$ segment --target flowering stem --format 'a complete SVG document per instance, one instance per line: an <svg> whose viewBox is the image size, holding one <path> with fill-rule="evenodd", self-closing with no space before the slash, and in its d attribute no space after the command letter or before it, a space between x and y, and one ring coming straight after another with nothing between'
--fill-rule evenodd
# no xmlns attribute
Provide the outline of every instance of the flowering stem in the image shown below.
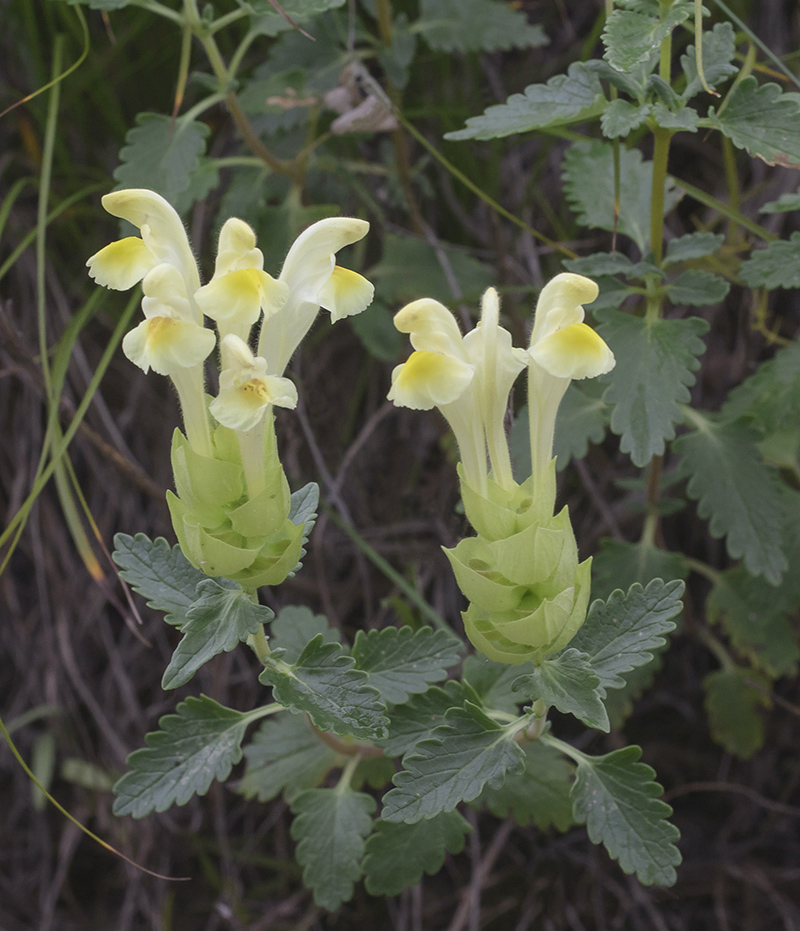
<svg viewBox="0 0 800 931"><path fill-rule="evenodd" d="M247 496L251 499L258 495L265 487L265 464L267 453L264 443L269 442L271 433L272 439L270 445L274 450L274 430L271 414L267 414L271 426L265 430L267 417L263 419L249 431L237 431L240 450L247 488Z"/></svg>
<svg viewBox="0 0 800 931"><path fill-rule="evenodd" d="M202 364L191 368L178 369L170 376L178 394L186 435L193 450L203 456L212 457L213 454L206 408Z"/></svg>

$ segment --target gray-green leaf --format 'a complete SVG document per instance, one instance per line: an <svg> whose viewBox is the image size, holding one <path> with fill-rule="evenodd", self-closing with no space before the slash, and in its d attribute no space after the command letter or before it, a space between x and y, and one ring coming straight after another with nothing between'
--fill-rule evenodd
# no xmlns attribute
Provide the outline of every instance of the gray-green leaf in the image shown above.
<svg viewBox="0 0 800 931"><path fill-rule="evenodd" d="M726 22L716 24L712 30L704 33L702 43L704 76L708 86L712 89L729 77L738 73L738 67L732 63L735 53L735 34L732 25ZM687 85L682 96L684 100L689 100L704 89L697 70L695 45L689 45L681 59L681 64L687 80Z"/></svg>
<svg viewBox="0 0 800 931"><path fill-rule="evenodd" d="M532 700L541 699L549 706L553 706L563 713L571 713L588 726L608 732L609 726L608 717L601 699L602 692L600 678L594 671L591 659L588 655L570 647L554 657L546 660L533 668L533 672L519 677L513 684L513 688Z"/></svg>
<svg viewBox="0 0 800 931"><path fill-rule="evenodd" d="M676 0L668 9L663 19L632 10L615 9L607 19L602 38L606 48L605 59L616 69L629 74L640 64L648 60L674 28L692 15L692 4L683 0Z"/></svg>
<svg viewBox="0 0 800 931"><path fill-rule="evenodd" d="M705 696L705 706L713 739L728 751L745 760L750 758L764 745L764 724L758 709L769 705L769 700L759 691L747 683L748 674L746 670L735 667L728 669L720 669L708 675L703 681Z"/></svg>
<svg viewBox="0 0 800 931"><path fill-rule="evenodd" d="M720 303L727 295L730 289L730 284L723 278L712 273L698 269L690 269L683 272L667 286L667 291L670 301L675 305L707 306Z"/></svg>
<svg viewBox="0 0 800 931"><path fill-rule="evenodd" d="M420 17L417 23L418 32L432 50L447 52L492 51L540 46L548 42L540 26L529 23L525 14L504 3L498 3L493 0L421 0Z"/></svg>
<svg viewBox="0 0 800 931"><path fill-rule="evenodd" d="M771 242L763 249L753 250L748 259L743 262L740 268L740 276L745 283L751 287L765 287L769 289L782 288L800 288L800 232L794 231L788 240L779 240Z"/></svg>
<svg viewBox="0 0 800 931"><path fill-rule="evenodd" d="M693 232L668 241L664 265L700 258L714 253L719 249L724 241L724 234L716 234L708 232Z"/></svg>

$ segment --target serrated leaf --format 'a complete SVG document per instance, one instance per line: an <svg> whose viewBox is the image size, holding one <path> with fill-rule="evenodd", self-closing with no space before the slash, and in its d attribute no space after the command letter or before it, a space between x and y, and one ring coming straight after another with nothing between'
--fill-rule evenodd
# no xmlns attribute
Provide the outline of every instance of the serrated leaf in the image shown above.
<svg viewBox="0 0 800 931"><path fill-rule="evenodd" d="M635 265L628 257L619 252L601 252L564 261L563 266L567 271L591 277L610 275L623 275L627 278L633 277Z"/></svg>
<svg viewBox="0 0 800 931"><path fill-rule="evenodd" d="M380 262L370 268L367 274L371 281L378 282L383 299L393 305L417 299L421 293L447 304L453 301L452 289L435 253L425 241L390 234L384 237L384 246ZM454 275L460 284L464 297L473 296L477 299L493 282L492 274L483 264L462 252L448 251L447 255ZM414 268L414 275L408 276L409 268Z"/></svg>
<svg viewBox="0 0 800 931"><path fill-rule="evenodd" d="M716 234L708 232L693 232L668 241L664 263L666 265L703 257L714 253L719 249L724 241L724 234Z"/></svg>
<svg viewBox="0 0 800 931"><path fill-rule="evenodd" d="M602 134L608 138L615 138L625 136L643 124L651 113L652 108L651 104L633 104L621 98L611 101L604 110L601 117Z"/></svg>
<svg viewBox="0 0 800 931"><path fill-rule="evenodd" d="M473 138L482 140L507 136L512 134L581 121L600 115L607 103L598 75L586 63L574 62L569 67L566 75L557 75L544 84L529 85L521 94L514 94L503 104L491 106L481 115L469 118L466 123L466 128L445 134L445 139L460 140Z"/></svg>
<svg viewBox="0 0 800 931"><path fill-rule="evenodd" d="M771 242L763 249L753 250L748 259L743 262L740 268L740 278L751 287L765 287L769 289L782 288L800 288L800 232L794 231L788 240L778 240Z"/></svg>
<svg viewBox="0 0 800 931"><path fill-rule="evenodd" d="M767 164L796 168L800 167L800 94L795 92L783 92L779 85L770 82L759 86L755 77L748 76L732 89L726 100L726 106L717 113L712 106L703 124L718 129L740 149L746 149L750 155L763 159Z"/></svg>
<svg viewBox="0 0 800 931"><path fill-rule="evenodd" d="M446 714L450 709L463 707L467 698L478 699L463 684L455 680L449 680L443 688L432 687L425 692L414 696L407 702L391 709L390 719L387 736L378 741L388 756L402 756L411 751L417 743L430 735L433 729L446 723Z"/></svg>
<svg viewBox="0 0 800 931"><path fill-rule="evenodd" d="M728 751L745 760L750 758L764 745L764 723L757 709L770 704L765 695L746 683L747 671L737 668L716 670L703 680L706 710L713 739Z"/></svg>
<svg viewBox="0 0 800 931"><path fill-rule="evenodd" d="M526 766L524 771L518 774L508 775L502 785L497 788L486 787L474 804L487 807L498 818L512 816L521 827L534 824L543 831L551 826L562 832L567 830L574 822L572 813L571 786L574 768L554 749L539 742L532 742L524 746Z"/></svg>
<svg viewBox="0 0 800 931"><path fill-rule="evenodd" d="M655 121L660 127L680 131L697 132L699 125L699 114L692 107L683 107L677 110L670 109L658 101L653 108L652 114Z"/></svg>
<svg viewBox="0 0 800 931"><path fill-rule="evenodd" d="M304 649L295 663L290 665L274 655L268 658L258 681L265 685L272 685L275 700L288 707L295 713L306 713L320 730L333 732L343 736L372 739L384 736L386 731L385 707L378 692L367 684L367 674L354 668L354 661L338 643L325 643L322 634L317 634Z"/></svg>
<svg viewBox="0 0 800 931"><path fill-rule="evenodd" d="M654 659L645 666L637 667L625 675L625 685L620 689L613 689L609 691L605 702L612 730L619 730L633 711L634 703L644 692L652 686L656 675L663 666L662 654L667 650L667 643L666 646L652 650Z"/></svg>
<svg viewBox="0 0 800 931"><path fill-rule="evenodd" d="M615 227L615 195L613 149L611 142L595 141L574 143L566 152L563 164L564 188L566 199L580 223L586 226L613 231ZM638 150L621 148L619 153L620 163L619 214L618 230L631 238L644 254L649 240L653 162L645 161ZM664 209L665 215L682 196L669 179L665 184Z"/></svg>
<svg viewBox="0 0 800 931"><path fill-rule="evenodd" d="M708 330L708 323L700 317L649 320L610 310L597 329L615 353L616 366L607 377L610 384L604 397L605 401L614 405L610 421L611 429L621 436L621 450L630 454L634 464L640 467L646 466L654 455L663 454L666 441L675 438L675 424L683 420L684 415L679 405L690 401L689 387L695 383L694 372L701 366L698 358L706 349L700 337Z"/></svg>
<svg viewBox="0 0 800 931"><path fill-rule="evenodd" d="M715 24L711 31L704 32L702 44L704 77L708 85L712 90L729 77L738 73L739 68L732 63L735 53L735 34L732 25L728 22ZM702 82L697 72L696 49L694 45L689 45L681 58L681 64L687 81L687 85L682 96L684 100L688 100L703 90Z"/></svg>
<svg viewBox="0 0 800 931"><path fill-rule="evenodd" d="M493 51L541 46L548 41L539 25L529 23L525 14L515 9L507 3L494 0L421 0L420 15L416 25L418 33L432 50L447 52Z"/></svg>
<svg viewBox="0 0 800 931"><path fill-rule="evenodd" d="M800 190L794 192L781 194L777 201L769 201L759 208L759 213L764 214L769 214L789 212L800 210Z"/></svg>
<svg viewBox="0 0 800 931"><path fill-rule="evenodd" d="M615 9L607 19L602 39L606 47L605 58L611 66L620 71L630 73L640 64L648 60L674 28L692 15L693 9L692 3L677 0L669 8L663 18L649 15L629 9Z"/></svg>
<svg viewBox="0 0 800 931"><path fill-rule="evenodd" d="M762 436L791 428L800 422L800 341L778 350L772 359L762 362L754 373L742 383L731 391L722 409L722 415L727 419L747 417L752 427Z"/></svg>
<svg viewBox="0 0 800 931"><path fill-rule="evenodd" d="M231 651L238 643L246 640L249 635L254 634L266 623L272 620L275 614L267 607L253 603L245 592L235 583L224 580L223 584L213 579L207 579L197 585L197 597L186 613L186 620L181 628L183 636L164 673L161 685L164 690L176 688L188 682L199 668L218 653Z"/></svg>
<svg viewBox="0 0 800 931"><path fill-rule="evenodd" d="M118 532L114 538L115 549L112 557L121 570L120 575L134 590L145 598L147 606L166 613L165 620L180 629L186 620L186 614L195 599L198 584L209 578L191 565L176 544L173 548L162 536L152 541L142 532L133 537Z"/></svg>
<svg viewBox="0 0 800 931"><path fill-rule="evenodd" d="M514 682L513 688L532 700L542 699L548 706L553 706L563 713L571 713L588 726L609 732L609 721L600 696L605 693L600 684L600 678L594 671L591 658L575 649L567 648L559 654L534 667L532 673L521 676Z"/></svg>
<svg viewBox="0 0 800 931"><path fill-rule="evenodd" d="M370 685L377 689L384 701L390 704L404 703L413 694L425 692L430 684L446 678L446 670L459 662L463 644L447 630L434 631L428 626L415 631L408 627L357 632L352 650L356 668L368 672Z"/></svg>
<svg viewBox="0 0 800 931"><path fill-rule="evenodd" d="M727 295L730 289L730 284L723 278L712 273L697 269L691 269L680 273L667 287L667 293L671 302L676 305L706 306L720 303Z"/></svg>
<svg viewBox="0 0 800 931"><path fill-rule="evenodd" d="M464 847L465 837L472 829L468 822L456 811L442 812L435 817L410 824L377 820L373 834L367 840L364 867L366 889L371 895L397 896L404 888L415 885L422 879L423 874L433 875L441 869L447 853L458 854Z"/></svg>
<svg viewBox="0 0 800 931"><path fill-rule="evenodd" d="M800 653L797 634L793 628L792 618L785 613L796 608L795 600L760 577L751 576L739 567L718 574L715 585L707 599L706 610L709 623L720 623L736 649L749 658L751 662L771 676L795 674Z"/></svg>
<svg viewBox="0 0 800 931"><path fill-rule="evenodd" d="M268 0L238 0L241 6L252 11L259 18L253 27L260 33L269 36L276 36L283 32L293 30L292 24L273 7ZM280 4L287 16L297 24L303 24L330 10L342 7L347 0L286 0Z"/></svg>
<svg viewBox="0 0 800 931"><path fill-rule="evenodd" d="M288 517L296 526L303 525L302 547L300 553L300 558L288 577L293 577L302 567L302 560L306 553L305 547L316 522L319 499L319 487L316 482L311 482L291 494L290 507Z"/></svg>
<svg viewBox="0 0 800 931"><path fill-rule="evenodd" d="M227 778L233 765L242 758L241 744L247 725L263 712L259 711L244 713L227 708L205 696L188 698L177 706L176 713L163 716L159 721L160 730L145 735L146 747L130 754L127 760L129 771L114 784L115 800L113 810L117 816L129 814L138 819L153 811L162 812L174 804L183 805L195 794L206 794L213 779L222 780Z"/></svg>
<svg viewBox="0 0 800 931"><path fill-rule="evenodd" d="M301 791L317 786L331 768L337 765L337 754L314 734L306 717L285 712L263 722L243 751L246 759L246 768L238 790L247 798L256 798L263 803L283 793L289 802Z"/></svg>
<svg viewBox="0 0 800 931"><path fill-rule="evenodd" d="M204 153L209 129L205 124L181 116L173 121L170 117L152 113L139 113L136 118L136 127L127 132L125 145L120 152L121 163L113 174L120 188L148 188L162 195L177 209L188 209L190 204L181 202L181 195L189 189L192 173L199 169L201 157Z"/></svg>
<svg viewBox="0 0 800 931"><path fill-rule="evenodd" d="M635 873L641 883L671 886L676 880L675 868L681 861L681 855L675 844L680 835L678 829L667 821L672 809L658 797L664 790L654 781L655 771L649 766L639 761L642 749L637 746L630 746L596 758L576 753L578 767L572 793L574 818L580 823L586 823L590 840L594 843L603 843L612 859L618 859L624 873Z"/></svg>
<svg viewBox="0 0 800 931"><path fill-rule="evenodd" d="M470 801L479 795L485 785L498 786L508 773L520 772L524 766L524 757L519 745L512 739L516 728L497 724L468 700L462 708L455 708L447 712L445 725L437 728L432 738L419 742L412 753L405 756L403 762L405 769L394 777L395 788L384 795L382 818L387 821L412 823L451 810L461 801Z"/></svg>
<svg viewBox="0 0 800 931"><path fill-rule="evenodd" d="M733 559L742 558L748 570L754 575L763 575L776 585L788 564L782 549L781 518L781 501L773 473L764 462L756 446L757 434L743 421L725 422L695 411L692 418L698 428L675 442L673 449L682 459L681 469L690 476L687 488L688 495L698 502L698 515L709 520L709 531L714 538L725 537L727 550Z"/></svg>
<svg viewBox="0 0 800 931"><path fill-rule="evenodd" d="M269 629L269 645L273 651L282 650L282 660L287 663L295 663L303 650L314 637L321 635L326 643L340 643L341 635L337 629L331 628L325 615L316 615L306 606L288 606L281 609Z"/></svg>
<svg viewBox="0 0 800 931"><path fill-rule="evenodd" d="M472 654L465 658L462 669L462 680L473 688L485 711L499 711L509 714L518 715L521 698L512 689L512 684L519 675L519 667L493 661L480 654Z"/></svg>
<svg viewBox="0 0 800 931"><path fill-rule="evenodd" d="M683 554L663 550L655 546L653 542L641 541L635 544L619 539L603 538L593 559L592 568L592 595L605 601L617 589L627 590L636 582L646 587L655 578L674 580L684 579L688 573Z"/></svg>
<svg viewBox="0 0 800 931"><path fill-rule="evenodd" d="M606 602L595 600L590 607L586 621L570 644L572 648L588 655L593 670L600 680L600 695L605 695L604 689L622 688L626 682L621 675L634 668L647 664L652 658L652 650L660 648L665 642L664 635L675 629L675 624L672 620L682 609L681 597L685 586L681 580L666 582L655 578L644 588L638 583L631 586L626 594L619 590L613 592Z"/></svg>
<svg viewBox="0 0 800 931"><path fill-rule="evenodd" d="M361 860L364 853L365 839L372 827L372 815L376 808L376 802L371 796L338 787L330 789L309 789L298 794L291 805L295 817L291 829L291 837L297 841L296 857L303 870L303 881L312 891L317 905L332 912L352 896L354 884L361 876Z"/></svg>

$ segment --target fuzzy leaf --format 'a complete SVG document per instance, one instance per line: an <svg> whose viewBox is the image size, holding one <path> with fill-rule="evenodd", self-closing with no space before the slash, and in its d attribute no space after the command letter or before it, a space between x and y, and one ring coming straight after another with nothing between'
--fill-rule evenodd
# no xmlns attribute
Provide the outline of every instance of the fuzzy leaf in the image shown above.
<svg viewBox="0 0 800 931"><path fill-rule="evenodd" d="M596 141L576 143L569 147L564 157L564 190L568 203L582 225L614 231L614 178L613 147L610 142ZM644 162L639 150L620 148L619 231L630 237L644 254L649 241L653 162ZM681 196L669 179L665 184L664 213L670 211Z"/></svg>
<svg viewBox="0 0 800 931"><path fill-rule="evenodd" d="M367 684L367 674L353 668L354 661L338 643L325 643L322 634L317 634L304 649L295 663L290 665L274 654L269 658L258 680L265 685L272 685L275 700L288 707L295 713L307 713L319 730L332 731L338 735L369 739L385 736L386 719L383 714L385 707L378 692Z"/></svg>
<svg viewBox="0 0 800 931"><path fill-rule="evenodd" d="M654 455L663 454L666 441L675 438L675 424L685 417L679 405L690 401L689 387L695 383L694 372L701 366L698 358L706 349L700 337L708 330L707 322L698 317L650 321L616 311L606 313L598 331L616 354L616 366L606 379L611 383L603 399L614 406L611 416L611 429L621 436L621 450L630 454L634 464L640 467L646 466Z"/></svg>
<svg viewBox="0 0 800 931"><path fill-rule="evenodd" d="M262 34L269 36L276 36L283 32L293 30L292 24L273 7L268 0L238 0L241 6L255 14L258 18L255 28ZM298 24L307 23L321 14L330 10L343 6L346 0L283 0L280 5L288 17Z"/></svg>
<svg viewBox="0 0 800 931"><path fill-rule="evenodd" d="M604 57L615 69L629 74L640 64L648 60L674 28L692 15L692 4L683 0L677 0L668 9L663 19L632 10L615 9L608 18L602 37L606 50Z"/></svg>
<svg viewBox="0 0 800 931"><path fill-rule="evenodd" d="M293 577L302 567L302 560L306 553L305 548L316 521L319 501L319 487L316 482L311 482L291 494L290 507L288 517L296 526L303 525L302 547L300 553L300 558L288 577Z"/></svg>
<svg viewBox="0 0 800 931"><path fill-rule="evenodd" d="M760 364L755 373L731 391L722 409L723 416L728 420L746 416L750 424L760 435L764 436L791 428L800 422L800 342L795 342L777 352L773 358Z"/></svg>
<svg viewBox="0 0 800 931"><path fill-rule="evenodd" d="M418 28L419 34L433 51L452 52L493 51L540 46L547 43L547 39L539 25L529 23L524 12L517 11L511 5L493 0L421 0Z"/></svg>
<svg viewBox="0 0 800 931"><path fill-rule="evenodd" d="M611 101L602 113L601 124L603 135L610 139L625 136L643 124L652 111L652 104L635 105L621 98Z"/></svg>
<svg viewBox="0 0 800 931"><path fill-rule="evenodd" d="M759 707L767 706L769 702L765 695L746 683L747 671L737 668L716 670L703 680L706 710L713 739L727 750L742 759L749 759L763 746L765 734L763 721L758 711Z"/></svg>
<svg viewBox="0 0 800 931"><path fill-rule="evenodd" d="M703 34L702 50L703 54L703 72L708 85L712 90L729 77L738 73L738 67L732 63L735 53L735 34L731 23L725 22L716 24L712 30ZM696 47L690 44L681 58L681 64L688 83L681 97L687 101L704 89L698 74L696 64Z"/></svg>
<svg viewBox="0 0 800 931"><path fill-rule="evenodd" d="M653 118L660 127L680 131L697 132L699 125L699 114L692 107L683 107L677 110L672 110L665 106L660 101L653 106Z"/></svg>
<svg viewBox="0 0 800 931"><path fill-rule="evenodd" d="M446 715L449 710L455 708L463 708L466 698L477 699L471 690L456 680L450 680L442 688L434 686L423 693L415 695L406 703L392 708L387 736L379 741L386 754L393 757L406 755L415 747L417 743L430 735L434 728L446 723Z"/></svg>
<svg viewBox="0 0 800 931"><path fill-rule="evenodd" d="M377 820L374 833L367 839L364 863L365 885L371 895L397 896L403 889L417 884L425 873L432 876L441 869L447 853L458 854L464 848L465 836L473 829L458 811L441 812L435 817L410 824Z"/></svg>
<svg viewBox="0 0 800 931"><path fill-rule="evenodd" d="M549 706L553 706L563 713L571 713L588 726L608 732L609 728L608 716L601 700L602 690L599 676L594 672L591 657L572 648L568 648L552 658L546 660L534 668L532 673L521 676L513 682L513 689L522 693L532 701L541 699Z"/></svg>
<svg viewBox="0 0 800 931"><path fill-rule="evenodd" d="M209 128L203 123L182 117L173 121L170 117L153 113L140 113L136 118L136 127L127 132L125 145L120 152L121 165L113 172L120 188L148 188L162 195L180 212L185 211L192 204L183 202L181 195L189 189L192 174L200 168L200 160L205 151Z"/></svg>
<svg viewBox="0 0 800 931"><path fill-rule="evenodd" d="M690 476L687 488L689 496L698 502L698 513L701 518L710 520L709 529L713 538L725 537L729 555L735 559L742 558L749 572L755 575L763 575L776 585L788 564L782 549L781 516L781 500L773 473L764 462L756 446L757 436L747 424L741 421L727 422L694 412L692 418L698 428L675 442L673 450L682 457L682 470Z"/></svg>
<svg viewBox="0 0 800 931"><path fill-rule="evenodd" d="M726 100L727 106L718 114L712 106L703 124L718 129L739 148L747 150L751 156L761 158L768 164L796 168L800 168L800 95L796 92L783 92L778 84L770 83L759 86L755 77L748 76L732 89Z"/></svg>
<svg viewBox="0 0 800 931"><path fill-rule="evenodd" d="M766 203L759 209L759 213L764 214L769 214L789 212L800 210L800 190L790 193L784 193L780 195L777 201L771 201Z"/></svg>
<svg viewBox="0 0 800 931"><path fill-rule="evenodd" d="M291 829L291 836L297 842L296 855L298 862L303 868L303 882L312 890L315 904L332 912L352 896L354 883L361 877L361 861L364 853L365 839L372 827L372 816L377 806L375 800L368 795L337 787L305 790L295 797L291 807L295 817Z"/></svg>
<svg viewBox="0 0 800 931"><path fill-rule="evenodd" d="M383 700L391 705L405 702L413 694L425 692L430 684L446 678L446 670L459 662L463 644L446 630L433 631L429 626L414 631L409 627L357 632L352 650L356 668L368 672L370 685L378 690Z"/></svg>
<svg viewBox="0 0 800 931"><path fill-rule="evenodd" d="M715 253L721 246L724 241L724 234L716 234L708 232L693 232L669 241L664 260L665 265L703 257Z"/></svg>
<svg viewBox="0 0 800 931"><path fill-rule="evenodd" d="M521 697L512 691L512 684L519 675L519 667L492 661L481 654L473 654L465 658L462 669L462 680L473 689L485 711L501 711L508 714L518 715Z"/></svg>
<svg viewBox="0 0 800 931"><path fill-rule="evenodd" d="M491 106L481 115L469 118L464 129L445 134L445 138L451 140L499 138L518 133L582 121L599 115L607 104L598 75L587 64L576 62L570 65L566 75L557 75L544 84L529 85L522 94L514 94L503 104Z"/></svg>
<svg viewBox="0 0 800 931"><path fill-rule="evenodd" d="M503 818L511 816L521 827L534 824L543 831L552 825L559 831L565 831L574 823L570 792L574 767L564 759L560 753L540 742L531 742L524 747L526 765L524 771L518 774L508 775L502 785L497 788L486 787L475 803L487 807L496 817Z"/></svg>
<svg viewBox="0 0 800 931"><path fill-rule="evenodd" d="M653 579L684 579L688 572L682 554L663 550L655 546L652 542L642 541L636 544L617 539L603 538L592 563L592 592L595 597L605 600L617 589L627 590L636 582L646 587Z"/></svg>
<svg viewBox="0 0 800 931"><path fill-rule="evenodd" d="M626 594L618 589L604 602L598 599L592 603L585 623L571 642L571 647L588 655L592 669L600 680L600 694L605 697L604 690L624 687L623 674L652 660L652 651L664 645L664 635L675 629L675 623L671 620L682 608L681 597L685 587L683 581L675 580L667 583L655 578L644 588L638 583L632 585Z"/></svg>
<svg viewBox="0 0 800 931"><path fill-rule="evenodd" d="M247 726L261 711L243 713L225 707L205 696L188 698L177 706L177 713L163 716L159 721L161 730L147 734L145 740L147 746L130 754L127 760L129 771L118 780L113 789L116 797L113 808L115 815L129 814L139 819L153 811L162 812L174 804L183 805L195 794L205 795L213 779L223 780L227 778L233 765L242 758L241 743Z"/></svg>
<svg viewBox="0 0 800 931"><path fill-rule="evenodd" d="M769 243L766 248L752 251L749 258L743 262L740 268L740 276L745 283L751 287L765 287L769 289L782 288L800 288L800 232L794 231L788 240L778 240Z"/></svg>
<svg viewBox="0 0 800 931"><path fill-rule="evenodd" d="M638 746L630 746L599 757L592 757L575 752L578 767L572 793L574 818L580 823L586 823L590 841L603 844L611 857L618 860L624 873L635 873L641 883L669 886L676 881L675 867L682 861L675 843L680 835L678 829L667 821L672 809L658 797L664 790L654 780L655 772L651 767L640 762L641 750Z"/></svg>
<svg viewBox="0 0 800 931"><path fill-rule="evenodd" d="M670 301L675 305L707 306L720 303L727 295L730 289L730 284L724 279L712 273L697 269L690 269L678 275L676 279L667 286L667 291Z"/></svg>
<svg viewBox="0 0 800 931"><path fill-rule="evenodd" d="M281 609L269 629L269 642L271 651L282 650L281 659L287 663L295 663L307 644L316 636L321 634L325 643L339 643L341 639L340 633L337 629L330 627L326 617L322 615L316 615L306 606L288 606Z"/></svg>
<svg viewBox="0 0 800 931"><path fill-rule="evenodd" d="M164 673L161 685L164 690L179 687L189 681L200 667L220 652L230 652L239 642L243 642L275 616L268 607L253 603L245 592L235 583L224 580L222 584L214 579L206 579L197 586L197 598L188 609L185 622L181 628L183 636Z"/></svg>
<svg viewBox="0 0 800 931"><path fill-rule="evenodd" d="M513 740L514 728L500 726L469 701L463 707L453 709L446 714L446 724L436 729L433 737L417 744L413 753L406 756L402 762L406 768L394 777L395 787L384 796L382 818L387 821L412 823L451 810L461 801L470 801L479 795L485 785L498 786L508 773L521 772L524 766L524 755L518 744Z"/></svg>
<svg viewBox="0 0 800 931"><path fill-rule="evenodd" d="M188 610L196 599L197 585L209 578L191 565L178 546L171 547L164 537L157 537L154 542L141 532L134 537L119 532L114 538L115 549L112 557L120 568L120 575L134 590L145 598L147 606L166 613L165 621L180 629L185 622Z"/></svg>
<svg viewBox="0 0 800 931"><path fill-rule="evenodd" d="M282 714L264 721L254 735L252 742L244 748L246 769L238 790L247 798L256 798L263 803L283 793L290 802L300 791L317 786L329 770L337 764L337 754L314 734L306 717L287 713Z"/></svg>

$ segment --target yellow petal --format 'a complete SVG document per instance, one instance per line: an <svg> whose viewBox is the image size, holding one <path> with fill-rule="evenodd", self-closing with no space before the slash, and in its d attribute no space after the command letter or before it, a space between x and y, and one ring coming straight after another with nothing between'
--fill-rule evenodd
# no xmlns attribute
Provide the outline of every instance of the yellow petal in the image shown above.
<svg viewBox="0 0 800 931"><path fill-rule="evenodd" d="M545 285L540 294L536 309L530 345L534 345L560 328L582 322L585 315L582 305L590 303L596 299L599 289L595 282L583 276L572 273L563 273L558 275Z"/></svg>
<svg viewBox="0 0 800 931"><path fill-rule="evenodd" d="M601 337L585 323L576 323L558 330L535 344L530 350L530 354L534 361L550 374L560 378L582 379L606 373L614 367L615 363L614 355Z"/></svg>
<svg viewBox="0 0 800 931"><path fill-rule="evenodd" d="M214 277L219 277L231 271L253 268L263 270L263 253L256 246L256 236L249 224L236 217L227 219L220 232Z"/></svg>
<svg viewBox="0 0 800 931"><path fill-rule="evenodd" d="M406 363L395 368L392 374L392 387L387 397L397 405L419 410L427 410L437 406L449 404L457 400L469 386L474 376L474 367L468 363L441 354L424 351L414 351Z"/></svg>
<svg viewBox="0 0 800 931"><path fill-rule="evenodd" d="M394 325L400 332L409 334L414 349L445 354L466 361L461 332L452 312L438 301L428 298L423 298L406 305L394 316Z"/></svg>
<svg viewBox="0 0 800 931"><path fill-rule="evenodd" d="M231 429L245 432L251 430L261 421L267 408L271 405L292 408L297 406L297 390L289 379L272 376L261 378L255 377L227 388L221 388L219 396L210 404L209 410L218 422Z"/></svg>
<svg viewBox="0 0 800 931"><path fill-rule="evenodd" d="M147 248L143 240L137 237L128 237L109 244L89 258L86 263L89 269L89 274L99 285L116 290L128 290L141 280L159 262Z"/></svg>
<svg viewBox="0 0 800 931"><path fill-rule="evenodd" d="M363 276L353 271L336 265L328 280L318 293L317 298L320 305L330 312L333 321L362 312L372 301L374 294L374 286Z"/></svg>
<svg viewBox="0 0 800 931"><path fill-rule="evenodd" d="M179 369L189 368L202 362L213 350L216 340L214 333L190 321L164 316L146 319L124 337L122 347L126 356L146 373L151 368L160 374L169 375Z"/></svg>
<svg viewBox="0 0 800 931"><path fill-rule="evenodd" d="M369 230L369 222L355 218L337 217L320 220L308 227L295 241L289 251L280 274L280 280L286 282L297 299L317 303L317 295L332 273L335 263L333 256L342 248L363 238Z"/></svg>
<svg viewBox="0 0 800 931"><path fill-rule="evenodd" d="M229 272L213 279L206 285L199 289L195 296L196 302L204 314L217 321L232 322L251 325L257 321L261 311L270 316L282 307L288 297L288 287L257 268L247 268Z"/></svg>

